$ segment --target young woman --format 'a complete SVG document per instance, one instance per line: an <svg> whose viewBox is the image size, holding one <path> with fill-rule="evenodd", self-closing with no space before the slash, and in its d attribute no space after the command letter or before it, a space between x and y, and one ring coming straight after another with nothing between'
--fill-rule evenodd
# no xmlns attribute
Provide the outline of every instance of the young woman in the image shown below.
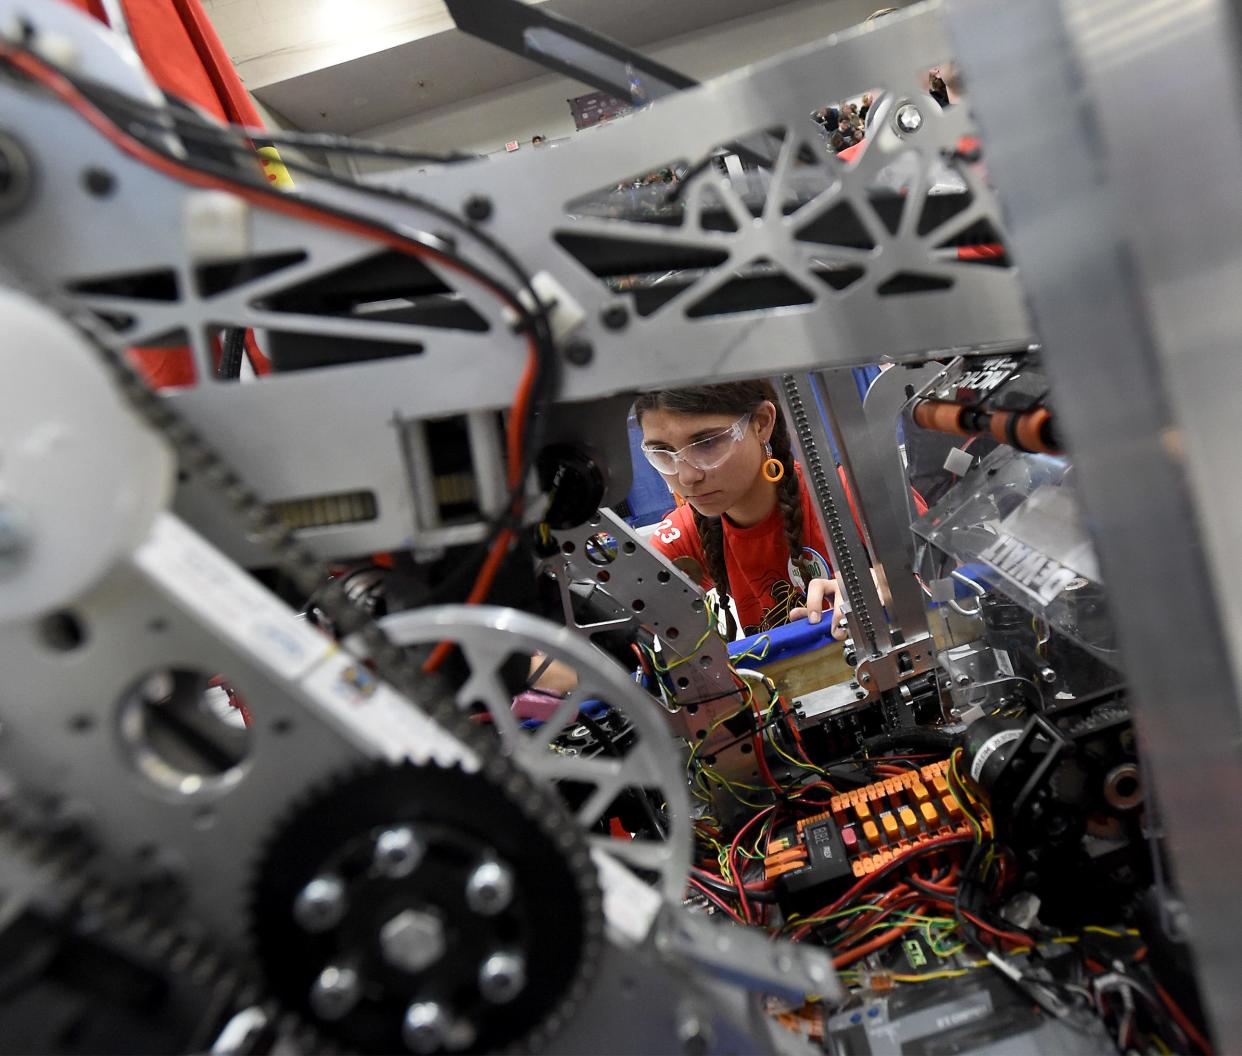
<svg viewBox="0 0 1242 1056"><path fill-rule="evenodd" d="M799 466L792 459L788 431L770 383L760 380L701 386L643 394L633 407L643 434L642 452L684 502L651 535L651 545L672 560L691 558L699 570L703 587L715 587L721 598L732 597L745 633L753 633L806 616L817 624L836 593L825 545ZM846 630L833 624L833 636L843 638Z"/></svg>

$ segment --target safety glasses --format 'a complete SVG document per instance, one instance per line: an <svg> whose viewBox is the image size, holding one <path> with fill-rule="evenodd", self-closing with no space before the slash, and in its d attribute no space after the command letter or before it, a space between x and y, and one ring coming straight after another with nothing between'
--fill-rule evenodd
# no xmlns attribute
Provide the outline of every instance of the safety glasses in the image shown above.
<svg viewBox="0 0 1242 1056"><path fill-rule="evenodd" d="M711 470L723 464L734 450L736 444L744 438L752 414L748 413L743 415L723 431L695 442L675 451L665 447L653 447L643 442L642 450L648 462L661 474L671 476L676 474L678 461L684 462L701 471Z"/></svg>

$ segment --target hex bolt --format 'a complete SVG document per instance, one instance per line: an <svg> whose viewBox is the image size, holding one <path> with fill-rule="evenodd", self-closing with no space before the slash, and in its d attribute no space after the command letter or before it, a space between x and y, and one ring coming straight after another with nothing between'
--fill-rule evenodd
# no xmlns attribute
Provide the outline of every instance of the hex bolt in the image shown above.
<svg viewBox="0 0 1242 1056"><path fill-rule="evenodd" d="M525 962L520 954L505 952L497 952L492 954L484 961L479 970L478 984L480 992L487 1001L496 1004L501 1004L512 1001L526 985Z"/></svg>
<svg viewBox="0 0 1242 1056"><path fill-rule="evenodd" d="M379 938L381 951L386 962L392 966L411 973L421 971L440 960L446 949L446 942L444 928L440 918L433 913L411 909L406 909L394 916L381 927Z"/></svg>
<svg viewBox="0 0 1242 1056"><path fill-rule="evenodd" d="M493 206L489 197L482 195L472 195L465 200L464 207L464 212L471 221L480 222L485 221L491 217L493 212Z"/></svg>
<svg viewBox="0 0 1242 1056"><path fill-rule="evenodd" d="M330 965L322 970L312 985L310 993L310 1005L315 1014L322 1019L333 1021L341 1019L353 1009L361 996L361 984L356 972L353 968Z"/></svg>
<svg viewBox="0 0 1242 1056"><path fill-rule="evenodd" d="M471 909L484 916L492 916L501 912L509 906L512 900L514 884L512 870L498 861L490 860L480 864L467 880L466 889L467 902Z"/></svg>
<svg viewBox="0 0 1242 1056"><path fill-rule="evenodd" d="M895 115L895 122L898 129L903 133L912 134L918 131L922 126L924 120L921 111L912 103L907 103L899 107Z"/></svg>
<svg viewBox="0 0 1242 1056"><path fill-rule="evenodd" d="M295 898L293 909L294 918L304 930L316 933L324 932L336 926L344 917L347 907L345 886L340 879L332 876L322 876L314 879L305 885Z"/></svg>
<svg viewBox="0 0 1242 1056"><path fill-rule="evenodd" d="M409 826L400 826L383 831L376 840L374 850L374 866L380 874L392 879L399 879L410 875L421 861L425 852L425 847Z"/></svg>
<svg viewBox="0 0 1242 1056"><path fill-rule="evenodd" d="M402 1038L407 1048L412 1052L420 1054L427 1054L435 1052L443 1046L447 1025L447 1019L441 1006L435 1002L416 1002L407 1008L402 1024Z"/></svg>

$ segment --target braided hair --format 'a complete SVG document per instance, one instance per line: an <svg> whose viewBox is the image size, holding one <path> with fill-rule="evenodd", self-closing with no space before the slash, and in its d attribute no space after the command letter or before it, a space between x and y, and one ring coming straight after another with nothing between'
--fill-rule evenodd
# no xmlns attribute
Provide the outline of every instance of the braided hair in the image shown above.
<svg viewBox="0 0 1242 1056"><path fill-rule="evenodd" d="M773 457L781 462L785 471L782 479L776 486L785 537L791 559L807 583L813 576L812 566L803 557L803 512L800 486L794 466L789 432L774 389L767 380L759 379L667 390L643 394L636 400L633 410L640 423L645 412L657 410L686 414L743 414L756 412L764 401L769 401L777 408L770 442ZM708 517L693 509L694 524L702 545L708 573L726 611L730 587L725 557L721 517Z"/></svg>

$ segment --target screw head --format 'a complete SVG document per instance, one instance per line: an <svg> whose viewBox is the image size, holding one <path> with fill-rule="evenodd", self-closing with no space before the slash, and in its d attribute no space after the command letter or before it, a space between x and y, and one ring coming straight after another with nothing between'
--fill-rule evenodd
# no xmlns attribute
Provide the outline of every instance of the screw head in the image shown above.
<svg viewBox="0 0 1242 1056"><path fill-rule="evenodd" d="M584 366L591 362L594 354L593 347L590 342L583 338L575 338L566 342L562 349L565 360L576 366Z"/></svg>
<svg viewBox="0 0 1242 1056"><path fill-rule="evenodd" d="M411 874L421 861L426 849L410 826L399 826L384 831L377 837L374 849L374 866L380 874L393 879L403 878Z"/></svg>
<svg viewBox="0 0 1242 1056"><path fill-rule="evenodd" d="M606 308L601 315L601 320L604 326L611 330L621 330L627 326L629 319L629 314L625 306L617 304Z"/></svg>
<svg viewBox="0 0 1242 1056"><path fill-rule="evenodd" d="M344 917L347 907L345 887L339 877L323 876L311 880L296 896L293 908L294 918L304 930L316 933L324 932L336 926Z"/></svg>
<svg viewBox="0 0 1242 1056"><path fill-rule="evenodd" d="M687 1056L704 1056L710 1049L710 1038L708 1029L697 1013L689 1012L680 1017L677 1026L677 1035L683 1051Z"/></svg>
<svg viewBox="0 0 1242 1056"><path fill-rule="evenodd" d="M859 677L860 682L865 685L871 681L871 677L869 673L863 672Z"/></svg>
<svg viewBox="0 0 1242 1056"><path fill-rule="evenodd" d="M907 103L899 107L895 115L895 123L900 131L907 134L913 134L921 128L924 120L922 113L914 103Z"/></svg>
<svg viewBox="0 0 1242 1056"><path fill-rule="evenodd" d="M956 676L956 681L959 686L965 686L970 684L971 680L970 676L965 673L961 673Z"/></svg>
<svg viewBox="0 0 1242 1056"><path fill-rule="evenodd" d="M444 927L439 917L433 913L411 909L406 909L386 922L380 930L380 947L385 960L392 966L411 973L420 971L440 960L446 949Z"/></svg>
<svg viewBox="0 0 1242 1056"><path fill-rule="evenodd" d="M463 209L466 215L470 220L477 222L485 221L491 217L493 212L493 205L491 199L483 195L472 195L466 199Z"/></svg>
<svg viewBox="0 0 1242 1056"><path fill-rule="evenodd" d="M338 1020L348 1014L357 1003L361 995L361 984L356 972L353 968L330 965L323 969L313 982L310 993L310 1004L316 1015L325 1020Z"/></svg>
<svg viewBox="0 0 1242 1056"><path fill-rule="evenodd" d="M1057 677L1057 672L1050 667L1047 666L1039 670L1039 676L1042 681L1046 683L1052 683L1056 681Z"/></svg>
<svg viewBox="0 0 1242 1056"><path fill-rule="evenodd" d="M440 1005L435 1002L416 1002L407 1008L402 1024L402 1038L409 1051L420 1054L428 1054L439 1050L443 1045L447 1023L446 1017Z"/></svg>
<svg viewBox="0 0 1242 1056"><path fill-rule="evenodd" d="M520 954L505 952L498 952L490 955L480 967L478 981L480 993L488 1001L495 1004L502 1004L511 1001L519 994L526 984L525 963Z"/></svg>
<svg viewBox="0 0 1242 1056"><path fill-rule="evenodd" d="M116 178L112 173L105 169L97 167L90 167L83 172L82 177L83 185L90 194L97 197L105 197L112 193L116 185Z"/></svg>
<svg viewBox="0 0 1242 1056"><path fill-rule="evenodd" d="M492 916L501 912L510 905L513 895L513 873L507 866L497 861L485 861L476 868L467 881L466 894L468 904L475 912L485 916Z"/></svg>

